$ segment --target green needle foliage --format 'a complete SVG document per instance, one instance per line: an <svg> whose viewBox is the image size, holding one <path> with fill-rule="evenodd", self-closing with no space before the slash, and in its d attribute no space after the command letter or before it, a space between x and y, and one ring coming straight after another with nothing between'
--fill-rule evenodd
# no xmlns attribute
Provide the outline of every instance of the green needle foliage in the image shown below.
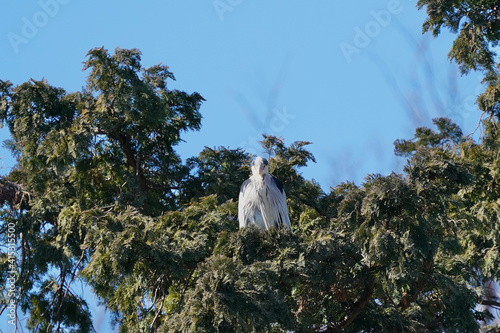
<svg viewBox="0 0 500 333"><path fill-rule="evenodd" d="M449 58L457 62L464 74L472 71L481 71L485 73L484 81L487 85L486 91L478 97L478 107L485 112L498 114L500 110L500 88L499 63L495 49L500 43L500 2L493 0L466 0L462 1L418 0L418 8L426 7L428 17L423 26L423 31L430 31L435 36L439 35L443 26L458 34L449 53Z"/></svg>
<svg viewBox="0 0 500 333"><path fill-rule="evenodd" d="M262 231L252 227L238 231L237 200L241 183L249 176L252 157L242 149L208 148L183 163L175 149L185 131L200 130L202 97L197 93L186 93L169 88L174 76L163 64L143 69L139 50L116 49L113 55L101 47L88 52L84 68L89 73L87 84L80 92L69 93L46 82L31 80L18 86L0 80L0 118L9 128L13 138L6 143L19 163L1 183L0 239L7 243L9 222L16 225L18 274L15 295L2 294L0 312L6 311L11 297L29 316L26 326L32 332L94 332L88 303L77 291L82 284L90 287L112 314L120 332L477 332L500 306L500 301L485 292L484 285L500 277L500 140L498 104L494 79L479 100L479 106L489 115L483 121L483 134L477 142L466 136L449 118L434 119L435 129L418 128L413 139L395 141L395 154L408 159L403 174L368 175L363 184L343 183L326 192L313 180L304 179L299 170L315 160L304 141L286 145L282 138L263 136L262 147L270 156L270 171L282 180L287 196L293 232L286 230ZM467 69L485 69L488 80L496 71L491 49L498 37L496 2L478 1L459 2L419 1L421 7L427 6L429 19L423 26L437 34L442 25L460 33L451 56ZM7 251L0 252L0 283L6 286L10 263ZM473 25L485 43L468 44ZM467 58L460 57L466 46L476 51Z"/></svg>

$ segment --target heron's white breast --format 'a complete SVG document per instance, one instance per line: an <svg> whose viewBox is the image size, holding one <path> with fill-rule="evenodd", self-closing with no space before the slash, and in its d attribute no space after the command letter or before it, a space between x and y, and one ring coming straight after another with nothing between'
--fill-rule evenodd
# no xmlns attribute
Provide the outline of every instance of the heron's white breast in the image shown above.
<svg viewBox="0 0 500 333"><path fill-rule="evenodd" d="M251 177L252 183L256 191L259 193L265 192L266 185L263 178L259 175L252 175Z"/></svg>

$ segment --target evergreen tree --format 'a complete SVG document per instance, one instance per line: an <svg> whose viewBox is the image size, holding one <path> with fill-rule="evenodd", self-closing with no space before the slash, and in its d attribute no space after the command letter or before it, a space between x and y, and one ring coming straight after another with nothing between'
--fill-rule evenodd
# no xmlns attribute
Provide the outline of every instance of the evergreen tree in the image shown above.
<svg viewBox="0 0 500 333"><path fill-rule="evenodd" d="M7 242L9 224L16 226L19 276L16 295L2 294L0 312L4 312L13 296L20 308L30 314L27 326L31 331L94 332L88 305L73 289L76 282L85 282L113 313L120 332L476 332L491 315L488 309L480 310L478 304L500 309L500 301L483 293L483 285L500 277L500 140L498 104L498 67L492 48L498 41L498 5L493 1L419 1L419 7L426 7L429 17L423 27L437 35L443 25L459 33L450 55L465 70L484 70L487 89L477 102L486 115L480 140L476 142L449 119L434 119L436 129L418 128L413 139L395 141L395 153L408 159L402 174L368 175L363 184L343 183L325 193L315 181L304 179L299 170L315 160L304 141L286 145L284 139L265 135L261 144L270 155L270 171L282 180L287 196L293 230L262 231L252 227L239 230L236 216L239 187L249 174L252 156L240 149L207 148L183 163L175 149L185 131L200 130L202 96L168 88L174 77L165 65L142 68L139 50L116 49L113 55L103 48L89 50L84 68L89 72L87 84L80 92L69 93L46 82L31 80L18 86L0 80L0 119L10 128L12 139L6 143L19 162L5 179L0 179L0 203L4 204L0 219L0 237ZM0 282L6 285L10 263L7 251L0 253Z"/></svg>

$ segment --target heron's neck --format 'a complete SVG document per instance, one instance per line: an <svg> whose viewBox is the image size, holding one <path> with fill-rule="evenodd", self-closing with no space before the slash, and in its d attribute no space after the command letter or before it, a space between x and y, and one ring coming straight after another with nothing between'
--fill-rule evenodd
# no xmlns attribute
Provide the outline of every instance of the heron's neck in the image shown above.
<svg viewBox="0 0 500 333"><path fill-rule="evenodd" d="M266 174L261 175L257 173L253 173L251 177L252 181L256 183L258 185L264 184L264 178Z"/></svg>

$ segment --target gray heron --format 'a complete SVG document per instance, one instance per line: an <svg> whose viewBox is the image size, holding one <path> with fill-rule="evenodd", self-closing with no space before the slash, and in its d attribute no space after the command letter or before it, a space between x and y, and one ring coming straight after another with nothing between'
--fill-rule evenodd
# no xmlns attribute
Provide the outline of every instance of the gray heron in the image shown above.
<svg viewBox="0 0 500 333"><path fill-rule="evenodd" d="M239 196L238 213L239 225L240 229L253 224L262 229L278 228L282 227L291 229L291 227L286 200L286 196L281 181L277 178L269 173L269 163L265 158L257 157L253 162L251 167L252 173L249 179L245 180L242 185Z"/></svg>

